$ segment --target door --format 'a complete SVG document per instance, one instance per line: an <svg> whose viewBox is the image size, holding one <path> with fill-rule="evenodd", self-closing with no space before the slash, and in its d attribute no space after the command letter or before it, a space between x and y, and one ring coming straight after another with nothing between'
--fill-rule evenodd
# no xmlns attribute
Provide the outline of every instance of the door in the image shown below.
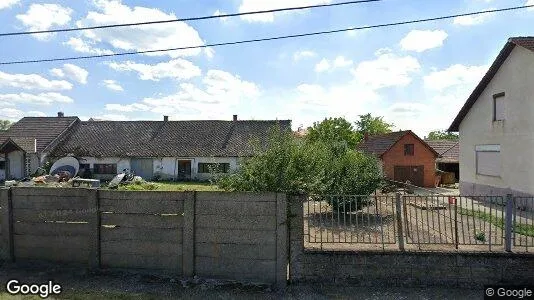
<svg viewBox="0 0 534 300"><path fill-rule="evenodd" d="M144 159L134 158L136 159L131 159L131 171L137 176L139 176L146 180L152 180L153 176L153 160L151 159Z"/></svg>
<svg viewBox="0 0 534 300"><path fill-rule="evenodd" d="M190 180L191 178L191 161L189 160L178 160L178 180Z"/></svg>
<svg viewBox="0 0 534 300"><path fill-rule="evenodd" d="M424 186L424 166L394 166L394 180L399 182L403 182L410 181L413 185L420 186Z"/></svg>

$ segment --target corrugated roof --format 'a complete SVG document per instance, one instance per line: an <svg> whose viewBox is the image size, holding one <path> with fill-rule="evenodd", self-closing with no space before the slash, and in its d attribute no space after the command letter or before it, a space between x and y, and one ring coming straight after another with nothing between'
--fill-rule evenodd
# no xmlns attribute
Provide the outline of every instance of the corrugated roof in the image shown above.
<svg viewBox="0 0 534 300"><path fill-rule="evenodd" d="M459 162L459 142L450 140L425 140L425 142L435 150L440 156L437 160L437 162L448 163L455 163Z"/></svg>
<svg viewBox="0 0 534 300"><path fill-rule="evenodd" d="M76 117L25 117L12 125L8 130L0 133L0 143L10 138L22 148L26 151L26 149L31 150L31 152L35 152L35 148L40 153L79 119Z"/></svg>
<svg viewBox="0 0 534 300"><path fill-rule="evenodd" d="M469 97L460 111L453 121L448 130L449 131L455 132L459 131L460 124L471 108L480 96L515 47L517 45L534 52L534 37L513 37L508 39L508 41L503 48L487 72Z"/></svg>
<svg viewBox="0 0 534 300"><path fill-rule="evenodd" d="M271 128L278 125L285 130L291 130L291 121L284 121L98 121L80 122L73 131L69 138L56 147L52 155L61 156L72 154L79 156L110 157L202 157L221 156L234 157L251 155L253 151L252 141L257 141L264 145Z"/></svg>

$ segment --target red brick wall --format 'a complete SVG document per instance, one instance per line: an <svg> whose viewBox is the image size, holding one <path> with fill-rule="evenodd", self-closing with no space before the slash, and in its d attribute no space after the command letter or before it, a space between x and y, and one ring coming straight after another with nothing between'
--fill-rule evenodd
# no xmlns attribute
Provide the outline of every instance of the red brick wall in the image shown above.
<svg viewBox="0 0 534 300"><path fill-rule="evenodd" d="M394 179L394 166L417 166L424 165L424 187L434 187L435 175L436 168L435 163L436 158L433 152L416 138L410 134L407 134L400 140L387 152L382 156L384 174L387 178ZM414 144L414 156L404 156L404 144Z"/></svg>

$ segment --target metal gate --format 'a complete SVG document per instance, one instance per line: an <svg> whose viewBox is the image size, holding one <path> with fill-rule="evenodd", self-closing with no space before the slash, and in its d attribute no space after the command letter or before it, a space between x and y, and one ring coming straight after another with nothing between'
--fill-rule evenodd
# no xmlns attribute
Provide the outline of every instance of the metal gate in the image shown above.
<svg viewBox="0 0 534 300"><path fill-rule="evenodd" d="M134 175L140 176L144 179L147 180L151 180L153 176L153 160L148 158L146 159L134 158L136 159L131 159L131 170L136 174Z"/></svg>

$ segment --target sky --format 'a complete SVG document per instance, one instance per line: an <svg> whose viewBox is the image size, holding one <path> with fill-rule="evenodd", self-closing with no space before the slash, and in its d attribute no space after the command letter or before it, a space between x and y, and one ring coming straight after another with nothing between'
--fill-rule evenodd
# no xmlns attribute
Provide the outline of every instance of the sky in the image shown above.
<svg viewBox="0 0 534 300"><path fill-rule="evenodd" d="M514 11L406 25L257 43L139 55L69 61L0 66L0 118L15 121L25 116L56 116L58 111L86 120L90 117L109 120L162 120L165 114L172 120L231 120L234 113L242 120L291 120L294 128L305 127L329 117L343 117L354 123L361 114L370 113L394 124L396 130L412 130L422 137L430 131L446 129L510 36L534 36L534 9ZM0 62L8 61L103 54L191 46L387 23L529 4L534 4L534 0L383 0L383 1L335 7L143 26L48 34L0 37ZM50 0L44 1L0 0L0 32L41 30L172 19L340 2L333 0L185 0L163 1L119 0Z"/></svg>

